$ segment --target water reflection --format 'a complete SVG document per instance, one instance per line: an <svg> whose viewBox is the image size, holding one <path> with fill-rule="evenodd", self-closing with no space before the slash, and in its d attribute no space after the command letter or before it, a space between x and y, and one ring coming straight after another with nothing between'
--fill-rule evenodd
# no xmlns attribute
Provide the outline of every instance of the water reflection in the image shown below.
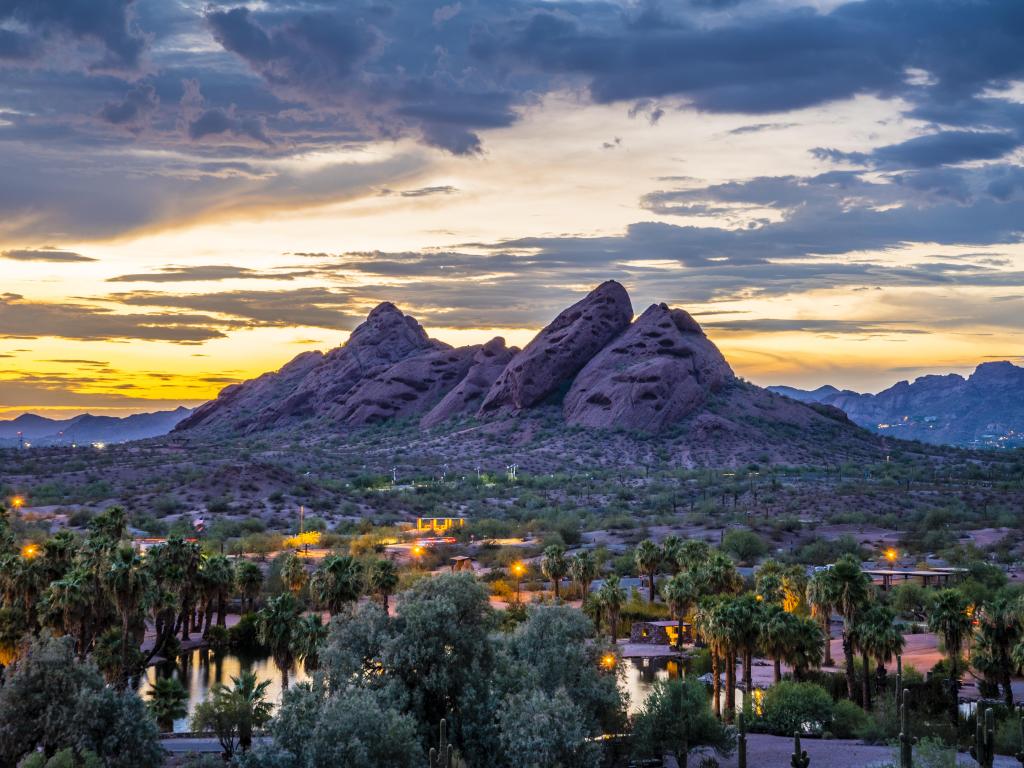
<svg viewBox="0 0 1024 768"><path fill-rule="evenodd" d="M250 657L231 654L215 654L207 650L197 649L180 657L177 663L170 663L148 668L138 684L138 692L144 699L158 677L173 677L180 681L188 693L188 717L174 721L174 732L189 732L189 720L197 705L206 698L210 689L219 681L230 686L232 677L237 677L243 669L255 672L258 682L271 681L267 691L268 699L276 707L280 703L282 687L281 674L271 658L259 656ZM623 660L623 674L620 678L621 691L628 697L628 711L631 716L640 711L658 680L665 680L685 675L684 663L677 659L666 657L628 658ZM300 662L290 671L290 685L310 679ZM743 705L743 690L736 689L736 705L739 710Z"/></svg>
<svg viewBox="0 0 1024 768"><path fill-rule="evenodd" d="M657 681L681 677L687 674L686 663L672 657L657 657L645 658L637 657L623 659L624 674L620 679L620 689L628 698L628 713L633 716L642 709ZM740 688L736 688L736 711L742 711L744 700L744 691ZM723 678L722 706L725 706L724 676ZM755 707L758 693L755 690ZM708 687L709 701L712 693Z"/></svg>
<svg viewBox="0 0 1024 768"><path fill-rule="evenodd" d="M272 659L258 656L250 657L228 654L215 654L205 649L197 649L179 657L177 663L168 663L148 668L139 683L137 690L144 700L158 677L170 677L178 679L188 692L188 717L174 721L174 732L189 732L189 720L197 705L205 699L210 689L218 682L230 686L232 677L236 677L243 671L251 671L256 674L258 682L270 681L267 691L267 698L276 706L281 701L282 685L281 674ZM289 685L307 680L309 677L300 661L290 672Z"/></svg>

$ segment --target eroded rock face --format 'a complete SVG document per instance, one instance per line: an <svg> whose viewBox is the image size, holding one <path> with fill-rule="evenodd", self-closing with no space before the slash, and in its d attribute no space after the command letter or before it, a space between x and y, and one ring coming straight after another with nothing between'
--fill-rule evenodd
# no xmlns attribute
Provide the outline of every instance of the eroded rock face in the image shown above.
<svg viewBox="0 0 1024 768"><path fill-rule="evenodd" d="M571 380L590 359L628 326L632 316L632 308L628 295L622 285L614 281L606 281L583 299L562 312L513 358L489 390L479 412L484 413L506 407L518 410L536 405Z"/></svg>
<svg viewBox="0 0 1024 768"><path fill-rule="evenodd" d="M660 304L649 307L630 327L592 359L580 372L565 398L564 407L567 423L582 426L656 432L700 408L709 394L721 388L734 374L722 355L687 312Z"/></svg>
<svg viewBox="0 0 1024 768"><path fill-rule="evenodd" d="M355 426L370 424L394 418L402 418L424 413L433 406L465 377L480 346L469 346L455 349L449 347L421 353L396 363L374 377L362 380L349 391L344 403L333 412L339 421Z"/></svg>
<svg viewBox="0 0 1024 768"><path fill-rule="evenodd" d="M287 399L303 379L323 363L324 356L319 350L300 354L276 372L268 372L255 379L225 387L215 399L203 404L175 427L175 431L208 425L219 426L229 426L236 429L245 429L257 423L260 412L270 404L275 404Z"/></svg>
<svg viewBox="0 0 1024 768"><path fill-rule="evenodd" d="M517 347L507 348L503 337L496 337L477 349L473 356L472 363L462 380L437 403L421 420L421 426L431 427L454 417L473 413L478 409L483 398L514 356L519 351Z"/></svg>
<svg viewBox="0 0 1024 768"><path fill-rule="evenodd" d="M243 383L225 388L216 399L202 406L177 428L186 429L195 426L224 426L240 431L269 428L314 415L327 415L345 401L348 394L356 384L383 372L400 360L425 351L448 349L447 345L431 340L415 319L402 313L390 301L373 308L365 321L354 330L345 344L326 353L312 352L300 354L280 370Z"/></svg>

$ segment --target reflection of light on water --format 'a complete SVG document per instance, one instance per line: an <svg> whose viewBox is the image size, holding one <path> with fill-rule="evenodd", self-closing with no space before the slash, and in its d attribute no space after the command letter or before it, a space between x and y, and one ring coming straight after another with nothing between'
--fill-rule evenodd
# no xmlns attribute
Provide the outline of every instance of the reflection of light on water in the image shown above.
<svg viewBox="0 0 1024 768"><path fill-rule="evenodd" d="M679 677L682 667L678 660L665 657L646 658L624 658L623 673L620 677L620 690L628 699L627 712L632 716L641 710L657 681ZM763 708L764 690L754 689L752 702L755 712L760 714ZM736 688L736 711L743 711L744 693L741 688ZM723 676L722 707L725 708L725 689ZM711 692L709 687L708 695L710 700Z"/></svg>
<svg viewBox="0 0 1024 768"><path fill-rule="evenodd" d="M174 721L174 732L185 732L189 730L189 721L197 705L206 698L210 689L219 682L231 687L231 679L238 676L243 670L255 672L258 682L270 681L267 691L267 697L275 706L281 701L282 685L281 673L271 658L254 658L248 659L228 654L218 656L208 651L197 649L179 658L179 663L148 668L139 683L138 691L145 701L157 677L174 677L180 681L188 693L188 717ZM289 685L310 679L302 664L298 663L289 674Z"/></svg>

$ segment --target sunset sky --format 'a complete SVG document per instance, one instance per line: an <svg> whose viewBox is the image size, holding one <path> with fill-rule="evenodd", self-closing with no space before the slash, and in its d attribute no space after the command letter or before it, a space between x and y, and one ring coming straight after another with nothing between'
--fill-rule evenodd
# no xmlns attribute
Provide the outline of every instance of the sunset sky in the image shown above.
<svg viewBox="0 0 1024 768"><path fill-rule="evenodd" d="M628 287L636 312L659 300L691 311L741 375L759 384L836 385L871 391L926 373L969 370L982 361L1024 357L1024 4L1019 0L683 0L656 2L485 0L383 0L366 2L158 0L0 0L0 419L20 414L124 413L198 403L228 384L278 367L301 351L335 347L375 304L388 299L419 319L432 335L455 345L500 335L520 346L559 311L605 278Z"/></svg>

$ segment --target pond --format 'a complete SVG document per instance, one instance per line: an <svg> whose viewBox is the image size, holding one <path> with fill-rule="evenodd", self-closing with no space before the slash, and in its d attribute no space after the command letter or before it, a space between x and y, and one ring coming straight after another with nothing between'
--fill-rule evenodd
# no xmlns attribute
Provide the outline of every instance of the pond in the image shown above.
<svg viewBox="0 0 1024 768"><path fill-rule="evenodd" d="M280 672L272 659L262 656L246 656L230 654L216 654L204 649L196 649L179 657L177 662L150 667L140 679L137 691L145 700L157 677L173 677L180 681L188 693L188 717L174 721L174 733L189 732L189 720L197 705L206 698L211 688L218 682L230 686L232 677L236 677L243 671L253 671L256 675L258 682L270 681L267 692L269 700L276 706L281 701L282 681ZM302 664L298 663L291 671L289 685L310 679Z"/></svg>
<svg viewBox="0 0 1024 768"><path fill-rule="evenodd" d="M179 657L179 662L150 667L140 679L137 690L144 699L158 677L174 677L180 681L188 693L188 717L174 721L174 733L189 732L189 720L196 706L206 698L211 688L219 681L230 686L232 677L237 677L243 670L254 671L259 682L269 681L268 698L276 706L281 700L282 684L280 672L271 658L257 655L250 657L232 654L215 654L207 650L196 649ZM681 668L679 661L671 658L632 658L623 660L624 674L621 679L621 689L628 698L628 712L632 715L640 710L657 681L679 676ZM300 662L290 672L290 684L307 680L309 676ZM737 689L737 706L742 706L742 691Z"/></svg>

